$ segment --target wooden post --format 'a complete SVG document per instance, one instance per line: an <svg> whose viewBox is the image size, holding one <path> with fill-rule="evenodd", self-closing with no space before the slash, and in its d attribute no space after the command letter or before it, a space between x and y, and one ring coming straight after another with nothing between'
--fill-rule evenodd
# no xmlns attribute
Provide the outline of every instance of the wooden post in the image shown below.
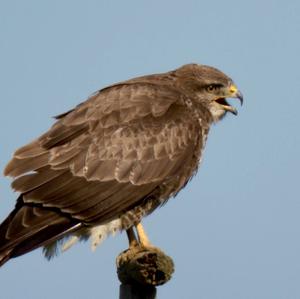
<svg viewBox="0 0 300 299"><path fill-rule="evenodd" d="M119 255L116 260L118 277L121 283L120 290L120 295L119 299L152 299L156 298L156 287L165 283L170 280L174 270L174 264L171 258L158 248L156 247L149 247L145 248L139 244L131 247Z"/></svg>
<svg viewBox="0 0 300 299"><path fill-rule="evenodd" d="M125 284L121 284L120 287L120 292L119 299L155 299L156 297L156 287L152 286L145 286L135 285Z"/></svg>

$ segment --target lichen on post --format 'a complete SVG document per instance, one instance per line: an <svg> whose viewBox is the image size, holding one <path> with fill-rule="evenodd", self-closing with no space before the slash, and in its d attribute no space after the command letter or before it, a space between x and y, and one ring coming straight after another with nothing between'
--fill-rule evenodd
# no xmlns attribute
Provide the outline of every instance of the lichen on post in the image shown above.
<svg viewBox="0 0 300 299"><path fill-rule="evenodd" d="M126 250L119 255L116 260L118 277L121 283L120 292L120 299L139 298L155 298L156 294L156 289L155 287L163 284L170 280L174 270L174 265L173 260L157 247L144 247L139 244Z"/></svg>

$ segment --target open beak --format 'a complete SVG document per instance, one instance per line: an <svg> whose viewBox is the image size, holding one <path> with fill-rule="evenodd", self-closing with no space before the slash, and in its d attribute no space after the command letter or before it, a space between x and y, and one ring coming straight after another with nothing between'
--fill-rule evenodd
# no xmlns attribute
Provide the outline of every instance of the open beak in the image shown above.
<svg viewBox="0 0 300 299"><path fill-rule="evenodd" d="M241 106L243 103L243 96L242 94L234 84L233 84L229 86L226 91L224 97L221 97L216 100L217 103L221 105L222 105L223 109L227 111L233 113L231 114L237 115L238 113L235 107L231 106L226 100L226 98L235 98L239 99Z"/></svg>

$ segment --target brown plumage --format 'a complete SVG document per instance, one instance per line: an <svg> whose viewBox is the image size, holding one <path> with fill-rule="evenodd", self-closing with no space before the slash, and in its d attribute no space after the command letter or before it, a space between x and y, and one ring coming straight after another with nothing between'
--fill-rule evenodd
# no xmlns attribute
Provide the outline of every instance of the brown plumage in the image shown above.
<svg viewBox="0 0 300 299"><path fill-rule="evenodd" d="M235 109L226 102L225 97L236 97L242 99L241 94L226 75L216 69L206 66L191 64L167 73L140 77L110 86L99 91L69 112L56 116L57 120L50 130L29 144L17 150L5 169L4 174L15 178L12 184L13 189L20 192L15 208L0 226L0 265L9 259L23 254L41 246L46 246L69 234L88 235L94 226L107 225L117 219L115 230L127 229L140 221L142 217L148 214L182 189L196 171L210 126L214 122L222 118L227 111L236 113Z"/></svg>

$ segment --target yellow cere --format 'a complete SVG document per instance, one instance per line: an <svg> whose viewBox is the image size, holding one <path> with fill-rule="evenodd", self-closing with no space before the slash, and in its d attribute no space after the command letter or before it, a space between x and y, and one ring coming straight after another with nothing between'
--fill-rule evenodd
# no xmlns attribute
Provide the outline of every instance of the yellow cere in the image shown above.
<svg viewBox="0 0 300 299"><path fill-rule="evenodd" d="M229 90L230 90L231 93L236 93L238 90L236 86L235 85L231 85Z"/></svg>

